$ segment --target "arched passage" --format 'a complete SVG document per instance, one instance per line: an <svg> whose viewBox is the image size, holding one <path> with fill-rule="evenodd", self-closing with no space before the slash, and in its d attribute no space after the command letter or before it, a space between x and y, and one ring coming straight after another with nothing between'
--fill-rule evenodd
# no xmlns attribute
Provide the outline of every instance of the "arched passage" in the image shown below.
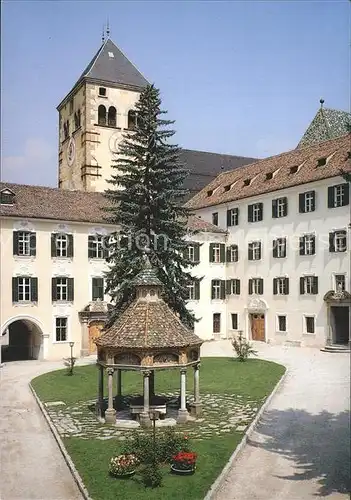
<svg viewBox="0 0 351 500"><path fill-rule="evenodd" d="M31 319L23 318L19 318L9 322L2 331L2 340L1 344L2 356L2 361L6 362L11 361L22 360L41 359L42 353L42 346L43 338L42 331L39 325Z"/></svg>

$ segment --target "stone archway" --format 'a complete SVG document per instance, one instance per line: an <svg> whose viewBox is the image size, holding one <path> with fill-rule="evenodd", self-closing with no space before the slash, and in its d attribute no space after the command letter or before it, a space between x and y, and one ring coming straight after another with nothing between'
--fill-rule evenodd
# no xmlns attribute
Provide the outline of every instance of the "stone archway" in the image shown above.
<svg viewBox="0 0 351 500"><path fill-rule="evenodd" d="M31 318L19 317L7 322L2 331L2 339L1 346L2 356L2 361L6 362L10 361L42 359L43 333L41 328L37 322Z"/></svg>

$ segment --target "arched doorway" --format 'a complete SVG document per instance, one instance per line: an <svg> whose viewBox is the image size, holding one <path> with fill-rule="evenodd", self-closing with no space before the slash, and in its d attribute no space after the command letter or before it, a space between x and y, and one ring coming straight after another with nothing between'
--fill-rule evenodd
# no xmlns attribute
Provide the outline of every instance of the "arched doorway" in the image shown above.
<svg viewBox="0 0 351 500"><path fill-rule="evenodd" d="M2 355L2 361L6 362L10 361L23 360L41 359L42 355L42 330L33 320L21 318L23 319L12 320L4 329L2 333L2 341L1 345Z"/></svg>

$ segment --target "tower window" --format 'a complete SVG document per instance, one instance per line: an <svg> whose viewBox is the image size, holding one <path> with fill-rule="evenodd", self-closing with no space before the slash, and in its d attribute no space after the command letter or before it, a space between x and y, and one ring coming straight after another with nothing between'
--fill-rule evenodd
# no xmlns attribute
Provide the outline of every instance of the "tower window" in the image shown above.
<svg viewBox="0 0 351 500"><path fill-rule="evenodd" d="M245 179L243 184L245 185L243 186L249 186L251 182L251 179L247 178L249 179Z"/></svg>
<svg viewBox="0 0 351 500"><path fill-rule="evenodd" d="M113 106L111 106L108 111L108 125L112 127L116 127L116 108Z"/></svg>
<svg viewBox="0 0 351 500"><path fill-rule="evenodd" d="M77 130L81 125L81 111L79 110L74 114L75 130Z"/></svg>
<svg viewBox="0 0 351 500"><path fill-rule="evenodd" d="M106 88L102 87L99 87L99 96L106 97Z"/></svg>
<svg viewBox="0 0 351 500"><path fill-rule="evenodd" d="M317 165L318 167L325 166L327 162L327 158L323 157L321 159L320 157L317 161Z"/></svg>
<svg viewBox="0 0 351 500"><path fill-rule="evenodd" d="M74 101L73 98L69 101L69 113L72 114L73 112Z"/></svg>
<svg viewBox="0 0 351 500"><path fill-rule="evenodd" d="M106 109L104 105L99 105L98 110L98 124L101 125L106 125Z"/></svg>
<svg viewBox="0 0 351 500"><path fill-rule="evenodd" d="M128 113L128 129L130 129L132 130L136 128L137 122L137 114L135 110L130 110Z"/></svg>

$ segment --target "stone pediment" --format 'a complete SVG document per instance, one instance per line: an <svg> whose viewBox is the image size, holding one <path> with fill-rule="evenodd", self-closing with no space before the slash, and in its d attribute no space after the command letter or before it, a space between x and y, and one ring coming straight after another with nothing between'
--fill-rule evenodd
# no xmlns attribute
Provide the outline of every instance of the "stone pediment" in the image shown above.
<svg viewBox="0 0 351 500"><path fill-rule="evenodd" d="M351 302L351 295L348 291L344 290L336 290L338 291L332 290L330 290L324 295L323 300L327 302L340 302L344 301Z"/></svg>
<svg viewBox="0 0 351 500"><path fill-rule="evenodd" d="M264 311L268 309L267 304L263 299L256 297L252 297L251 299L250 297L248 304L247 309L253 311Z"/></svg>

